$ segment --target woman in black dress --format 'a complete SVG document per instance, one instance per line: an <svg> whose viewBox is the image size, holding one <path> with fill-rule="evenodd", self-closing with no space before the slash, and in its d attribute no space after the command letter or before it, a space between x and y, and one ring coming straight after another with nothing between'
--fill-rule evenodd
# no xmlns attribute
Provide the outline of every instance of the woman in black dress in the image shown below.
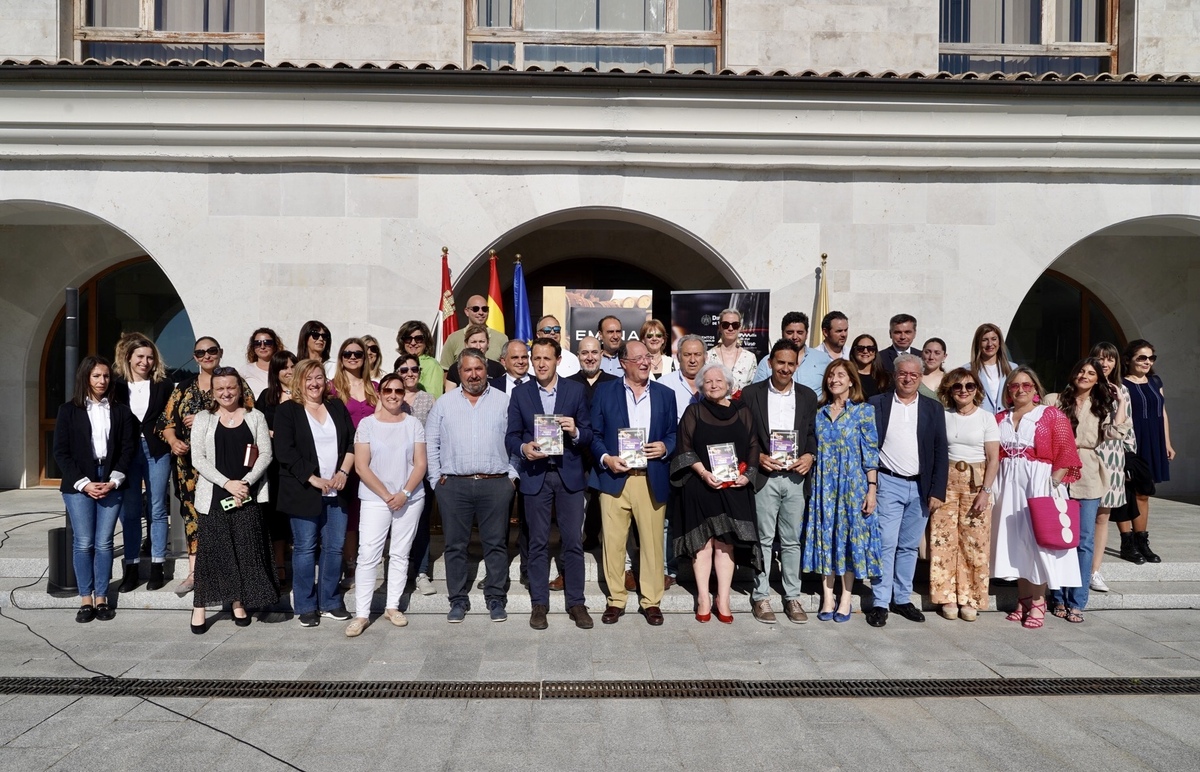
<svg viewBox="0 0 1200 772"><path fill-rule="evenodd" d="M870 334L863 334L855 338L851 348L851 355L861 384L864 401L877 394L888 390L891 386L891 378L878 356L878 348L876 340Z"/></svg>
<svg viewBox="0 0 1200 772"><path fill-rule="evenodd" d="M212 389L215 405L208 411L197 414L192 427L192 461L199 475L195 500L197 511L204 514L204 534L197 551L191 630L198 634L206 631L205 606L230 602L236 626L246 626L251 623L245 607L261 607L277 602L279 593L261 505L267 500L266 471L273 457L270 433L263 413L241 407L241 379L235 368L221 367L212 372Z"/></svg>
<svg viewBox="0 0 1200 772"><path fill-rule="evenodd" d="M741 402L730 403L732 376L721 362L709 362L701 369L695 378L705 399L689 406L682 417L677 436L677 454L672 463L673 484L682 487L681 523L673 531L678 534L673 543L676 556L691 558L698 591L696 619L701 622L710 621L713 604L709 590L711 573L715 571L717 579L716 614L721 623L731 624L733 620L730 604L731 585L736 564L750 565L761 571L763 563L757 533L753 480L757 470L759 448L749 408ZM733 467L724 481L715 473L712 458L722 445L732 445L733 454L726 454Z"/></svg>
<svg viewBox="0 0 1200 772"><path fill-rule="evenodd" d="M273 437L275 412L279 404L292 400L290 388L297 357L291 351L282 350L273 354L268 373L268 386L258 396L255 407L262 412ZM267 471L268 491L268 502L263 505L273 545L277 579L282 587L286 584L286 546L291 537L290 519L285 515L280 513L274 502L278 501L279 478L279 465L277 459L273 459Z"/></svg>

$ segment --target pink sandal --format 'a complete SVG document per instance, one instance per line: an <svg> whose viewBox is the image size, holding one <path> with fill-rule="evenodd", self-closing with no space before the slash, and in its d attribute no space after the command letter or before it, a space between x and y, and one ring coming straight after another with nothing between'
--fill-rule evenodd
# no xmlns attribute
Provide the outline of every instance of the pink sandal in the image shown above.
<svg viewBox="0 0 1200 772"><path fill-rule="evenodd" d="M1022 624L1027 629L1037 629L1043 627L1046 609L1046 604L1044 600L1032 604L1027 615ZM1040 611L1043 616L1037 617L1033 616L1034 611Z"/></svg>
<svg viewBox="0 0 1200 772"><path fill-rule="evenodd" d="M1024 622L1025 618L1030 611L1032 600L1032 596L1020 598L1017 607L1004 618L1008 621L1019 622Z"/></svg>

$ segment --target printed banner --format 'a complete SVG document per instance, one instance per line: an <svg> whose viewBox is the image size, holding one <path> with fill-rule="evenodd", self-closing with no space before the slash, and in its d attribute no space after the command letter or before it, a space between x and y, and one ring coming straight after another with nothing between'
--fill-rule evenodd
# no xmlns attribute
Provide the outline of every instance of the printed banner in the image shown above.
<svg viewBox="0 0 1200 772"><path fill-rule="evenodd" d="M739 334L742 346L755 353L756 359L760 359L767 355L773 342L768 326L770 319L770 290L733 290L717 291L703 290L699 291L672 291L672 348L682 336L690 334L700 335L708 348L713 347L718 339L718 324L720 311L731 308L739 310L743 315L743 324Z"/></svg>
<svg viewBox="0 0 1200 772"><path fill-rule="evenodd" d="M577 350L579 341L588 336L598 336L600 320L606 316L614 316L621 320L624 340L636 339L642 324L651 317L653 296L651 290L602 290L565 288L565 319L561 320L564 326L563 342L569 340L571 349Z"/></svg>

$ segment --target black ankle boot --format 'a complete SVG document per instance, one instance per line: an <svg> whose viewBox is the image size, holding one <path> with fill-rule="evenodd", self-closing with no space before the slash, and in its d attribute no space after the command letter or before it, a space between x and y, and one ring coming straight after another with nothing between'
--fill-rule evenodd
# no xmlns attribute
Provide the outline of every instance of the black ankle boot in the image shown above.
<svg viewBox="0 0 1200 772"><path fill-rule="evenodd" d="M165 585L164 574L164 563L151 563L150 573L150 577L147 584L147 590L154 591L160 589Z"/></svg>
<svg viewBox="0 0 1200 772"><path fill-rule="evenodd" d="M1127 533L1120 533L1121 542L1120 551L1120 557L1125 560L1133 563L1137 565L1143 565L1146 561L1142 554L1135 543L1134 535L1131 531Z"/></svg>
<svg viewBox="0 0 1200 772"><path fill-rule="evenodd" d="M1161 562L1161 558L1150 549L1148 542L1148 532L1144 531L1133 533L1135 546L1147 562L1156 564Z"/></svg>
<svg viewBox="0 0 1200 772"><path fill-rule="evenodd" d="M119 592L124 593L133 591L139 585L139 565L136 563L125 563L122 582L119 586Z"/></svg>

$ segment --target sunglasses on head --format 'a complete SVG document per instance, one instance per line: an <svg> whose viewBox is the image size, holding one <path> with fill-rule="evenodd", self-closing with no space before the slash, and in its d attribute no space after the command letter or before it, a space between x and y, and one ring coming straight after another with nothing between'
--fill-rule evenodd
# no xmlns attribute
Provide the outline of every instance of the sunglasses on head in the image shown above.
<svg viewBox="0 0 1200 772"><path fill-rule="evenodd" d="M467 306L465 310L475 313L484 312L489 310L489 307L487 305L481 306L475 305L477 306Z"/></svg>
<svg viewBox="0 0 1200 772"><path fill-rule="evenodd" d="M345 359L351 359L358 360L364 358L364 352L360 350L347 350L342 353L342 357Z"/></svg>
<svg viewBox="0 0 1200 772"><path fill-rule="evenodd" d="M272 339L267 339L256 339L252 342L254 347L259 348L274 347L276 342Z"/></svg>
<svg viewBox="0 0 1200 772"><path fill-rule="evenodd" d="M1148 362L1153 363L1157 361L1157 355L1139 355L1134 357L1134 361L1141 362Z"/></svg>
<svg viewBox="0 0 1200 772"><path fill-rule="evenodd" d="M548 326L539 329L541 333L546 335L553 334L557 334L561 332L561 326Z"/></svg>
<svg viewBox="0 0 1200 772"><path fill-rule="evenodd" d="M719 326L723 329L729 329L736 330L741 328L741 322L737 321L720 321Z"/></svg>
<svg viewBox="0 0 1200 772"><path fill-rule="evenodd" d="M198 359L207 356L218 356L222 350L216 346L212 346L204 349L196 349L193 351L194 357Z"/></svg>
<svg viewBox="0 0 1200 772"><path fill-rule="evenodd" d="M321 339L328 341L330 340L330 336L328 332L316 331L311 331L309 334L309 338L314 340Z"/></svg>
<svg viewBox="0 0 1200 772"><path fill-rule="evenodd" d="M400 375L411 374L420 374L420 366L402 366L397 368L395 372Z"/></svg>
<svg viewBox="0 0 1200 772"><path fill-rule="evenodd" d="M951 385L950 389L952 391L959 392L972 393L977 390L977 385L972 382L962 382Z"/></svg>
<svg viewBox="0 0 1200 772"><path fill-rule="evenodd" d="M403 395L404 391L402 388L396 387L385 387L380 390L383 395Z"/></svg>

